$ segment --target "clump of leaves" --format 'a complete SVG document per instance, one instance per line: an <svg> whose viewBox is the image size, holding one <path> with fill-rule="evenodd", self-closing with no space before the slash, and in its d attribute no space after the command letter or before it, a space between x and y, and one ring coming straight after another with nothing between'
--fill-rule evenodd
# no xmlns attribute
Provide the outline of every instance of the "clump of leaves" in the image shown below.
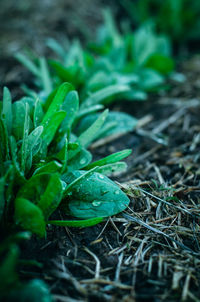
<svg viewBox="0 0 200 302"><path fill-rule="evenodd" d="M1 258L0 267L0 276L1 280L0 287L0 301L16 301L16 297L19 302L27 301L34 302L38 301L47 302L52 302L52 299L49 290L47 286L43 281L38 279L34 279L28 282L24 283L20 280L18 272L19 267L22 262L19 258L19 250L18 243L19 243L30 238L30 234L27 232L21 232L9 236L1 243L0 248L0 260ZM36 264L36 262L32 262L26 261L26 265L32 264Z"/></svg>
<svg viewBox="0 0 200 302"><path fill-rule="evenodd" d="M104 217L114 215L125 209L129 203L128 197L105 175L109 175L114 171L123 170L127 165L120 161L130 154L131 150L125 150L114 154L92 163L92 154L86 149L96 137L105 121L109 110L104 111L91 125L77 136L72 133L72 127L79 112L79 96L70 83L64 83L44 100L32 97L26 97L12 103L9 90L4 87L3 100L0 104L0 214L1 226L6 227L13 224L13 220L23 228L41 236L45 235L47 224L84 227L96 224L102 221ZM58 220L50 220L50 216L59 208L61 209L61 203L64 213L85 220Z"/></svg>
<svg viewBox="0 0 200 302"><path fill-rule="evenodd" d="M118 29L114 19L109 10L104 11L105 22L103 26L99 28L97 35L97 39L95 43L90 43L90 47L99 55L99 61L103 63L107 72L107 79L110 75L109 72L111 72L111 76L115 76L119 82L129 85L132 89L126 94L126 98L130 100L141 99L145 99L146 97L145 93L160 88L164 81L163 75L170 73L173 70L174 66L170 51L170 43L166 36L156 34L152 23L146 23L133 32L126 29L122 34Z"/></svg>
<svg viewBox="0 0 200 302"><path fill-rule="evenodd" d="M97 112L115 101L124 100L143 100L147 99L148 93L160 89L164 84L164 77L173 70L174 64L170 56L170 47L169 42L166 37L156 35L152 24L146 24L138 30L133 32L127 30L125 33L120 33L109 10L104 12L104 24L97 33L97 37L96 41L90 44L87 49L83 49L79 41L68 42L67 47L63 46L53 39L48 39L48 46L57 54L58 60L47 60L44 58L38 58L32 55L28 57L21 54L17 54L17 59L25 65L35 76L35 83L39 89L39 97L45 100L50 93L54 94L57 86L66 81L72 83L79 93L81 101L78 116L74 126L80 123L79 128L87 122L90 126L93 119L101 115ZM137 124L137 120L128 114L122 114L115 112L109 114L100 137L104 137L112 134L123 133L133 130ZM25 87L25 91L30 95L36 94Z"/></svg>
<svg viewBox="0 0 200 302"><path fill-rule="evenodd" d="M50 73L48 64L44 58L32 60L22 54L18 54L17 58L36 76L35 81L40 90L38 94L24 86L26 92L29 96L37 98L38 95L47 105L50 99L55 95L57 87L65 80L72 82L79 91L82 101L80 105L78 113L72 126L75 134L76 130L75 126L84 120L81 124L85 124L85 117L91 115L91 121L95 117L100 116L99 111L103 109L105 105L107 105L119 96L122 96L124 92L130 90L129 86L121 84L109 85L104 87L101 85L98 90L92 91L88 84L90 81L89 75L90 69L87 69L85 60L83 60L76 62L77 58L76 56L78 51L78 57L79 59L84 57L84 52L79 44L75 44L77 49L72 48L75 53L74 56L70 57L70 65L68 62L66 67L60 63L54 61L50 61L50 64L55 67L56 73ZM136 127L137 119L127 114L122 114L118 112L108 113L101 136L105 137L112 134L131 132ZM78 71L69 76L69 70L73 69L75 66ZM80 86L79 79L80 74L83 75L84 81ZM100 138L96 135L96 139Z"/></svg>
<svg viewBox="0 0 200 302"><path fill-rule="evenodd" d="M51 70L51 79L52 83L47 85L46 77L48 73L45 70L47 64L44 58L37 59L33 56L32 60L19 53L17 57L36 77L36 82L42 90L49 92L50 87L54 86L64 81L71 82L79 91L81 97L82 107L88 108L92 105L102 104L107 105L119 99L131 100L143 100L147 98L147 92L160 88L163 85L164 79L163 75L170 73L174 67L173 59L170 56L170 44L168 39L164 36L156 34L152 23L147 23L134 32L127 30L123 33L120 32L110 11L106 10L104 13L104 25L98 29L97 34L96 41L89 44L87 49L83 49L79 41L68 42L66 47L51 39L48 40L48 45L56 54L59 60L48 60Z"/></svg>

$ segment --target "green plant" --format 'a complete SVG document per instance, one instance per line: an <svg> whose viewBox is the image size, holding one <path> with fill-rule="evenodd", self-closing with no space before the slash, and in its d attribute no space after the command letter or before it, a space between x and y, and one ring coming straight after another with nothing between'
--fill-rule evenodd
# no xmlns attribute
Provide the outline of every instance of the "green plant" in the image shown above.
<svg viewBox="0 0 200 302"><path fill-rule="evenodd" d="M119 99L134 100L142 100L146 99L146 92L154 90L162 85L164 81L163 75L170 73L174 69L174 64L170 54L170 43L166 37L157 35L152 24L148 23L144 25L135 32L127 31L120 33L109 10L104 11L104 24L98 29L96 41L89 44L87 50L83 49L79 41L68 42L66 47L51 39L47 41L48 46L56 53L58 60L48 60L51 70L51 77L47 68L47 63L43 57L38 59L33 56L32 60L21 54L17 54L17 58L36 76L36 83L44 92L49 93L52 88L64 81L71 82L79 91L81 98L81 106L87 108L95 104L100 104L107 105Z"/></svg>
<svg viewBox="0 0 200 302"><path fill-rule="evenodd" d="M37 98L37 96L44 101L48 103L51 98L55 95L57 87L65 80L70 80L79 91L80 97L83 100L80 104L79 111L73 124L73 130L76 134L76 130L75 126L83 119L87 116L95 113L100 116L97 112L103 109L108 103L117 98L118 95L122 96L125 91L130 91L128 85L123 85L115 84L104 87L92 92L90 88L87 84L90 80L89 75L90 70L85 67L83 69L83 63L76 62L76 56L72 58L70 56L70 65L65 66L60 63L51 61L54 67L56 66L56 73L50 73L46 60L42 58L31 60L27 57L18 53L17 57L35 76L35 83L38 87L40 91L39 91L38 95L33 91L24 86L25 91L29 96ZM104 129L102 130L103 136L107 136L111 134L121 133L125 133L134 129L138 120L127 114L122 114L118 112L113 112L111 117L109 113L105 122ZM83 57L84 53L81 47L77 49L79 50L78 58ZM83 75L84 81L80 87L79 83L79 74ZM69 76L69 73L73 71L75 66L76 72ZM74 54L78 54L76 50ZM96 136L96 140L100 137Z"/></svg>
<svg viewBox="0 0 200 302"><path fill-rule="evenodd" d="M64 81L71 82L79 92L81 101L78 115L74 124L74 133L78 133L83 126L87 123L88 127L100 114L98 111L118 100L143 100L147 99L148 93L161 88L164 84L164 76L168 74L173 70L174 64L170 56L170 47L169 42L166 37L156 35L152 24L146 24L137 31L133 32L128 31L124 33L120 33L110 12L108 10L104 12L105 23L98 31L96 41L89 44L87 49L83 49L79 41L68 42L67 47L63 46L53 39L48 39L48 46L57 54L58 60L47 60L44 58L38 58L32 55L27 56L20 54L16 55L17 59L27 67L35 75L35 83L39 89L39 97L45 101L49 93L55 94L55 89ZM126 113L111 112L107 117L104 127L99 135L96 139L104 137L112 134L125 133L134 129L137 123L136 119ZM26 88L24 89L29 95L37 97L34 92Z"/></svg>
<svg viewBox="0 0 200 302"><path fill-rule="evenodd" d="M38 301L47 302L51 302L52 300L49 290L46 284L42 280L36 279L26 282L21 282L18 272L19 267L22 262L19 258L19 254L20 252L18 244L22 241L30 239L30 233L26 232L20 232L8 236L0 245L0 276L1 280L0 287L0 301L16 301L16 297L19 302L27 301L34 302Z"/></svg>
<svg viewBox="0 0 200 302"><path fill-rule="evenodd" d="M129 202L128 197L105 175L110 175L112 171L126 169L126 164L119 161L131 153L130 149L116 153L91 164L92 154L86 149L95 138L102 126L108 113L108 109L104 111L91 126L77 136L72 133L72 126L77 116L79 104L78 94L70 83L63 83L54 93L49 95L45 101L31 97L26 97L12 103L9 90L4 87L3 100L0 104L0 192L1 196L0 209L0 221L3 228L13 227L13 221L25 229L42 236L46 235L46 224L52 224L84 227L96 224L102 221L104 217L116 214L126 208ZM50 220L50 216L59 208L69 215L84 219L75 221L63 220L65 221Z"/></svg>
<svg viewBox="0 0 200 302"><path fill-rule="evenodd" d="M152 20L155 24L158 31L159 32L167 34L173 41L179 44L187 43L187 42L192 40L199 39L200 23L200 5L198 1L194 0L164 0L166 1L158 0L146 0L134 1L126 0L124 1L120 1L121 5L123 6L135 25L139 26L148 20Z"/></svg>
<svg viewBox="0 0 200 302"><path fill-rule="evenodd" d="M174 64L171 55L170 43L166 36L156 34L153 23L149 22L143 25L133 32L129 29L124 31L124 33L120 33L112 16L109 10L104 11L104 17L105 21L103 26L99 28L97 35L97 39L95 43L90 43L90 47L98 54L100 55L100 60L108 61L106 62L112 72L117 72L121 79L119 77L119 82L129 84L132 89L132 93L138 89L143 92L159 87L163 82L164 78L161 76L168 74L173 70ZM133 94L133 101L135 98ZM149 82L147 86L147 81Z"/></svg>

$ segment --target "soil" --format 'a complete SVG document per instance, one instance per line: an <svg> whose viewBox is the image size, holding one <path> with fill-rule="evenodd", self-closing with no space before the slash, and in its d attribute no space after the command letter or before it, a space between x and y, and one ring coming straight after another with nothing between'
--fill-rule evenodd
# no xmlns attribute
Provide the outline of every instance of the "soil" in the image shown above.
<svg viewBox="0 0 200 302"><path fill-rule="evenodd" d="M128 209L123 213L91 228L83 229L64 228L48 226L47 238L41 240L34 237L27 243L22 245L22 258L27 259L35 259L42 264L42 268L33 266L31 270L25 267L19 271L23 279L38 277L43 278L49 285L55 301L77 302L84 301L118 301L129 302L150 301L155 302L200 301L200 229L199 225L200 217L200 166L200 125L199 121L200 109L200 58L196 56L180 65L178 74L169 80L170 89L153 95L146 102L122 103L115 106L113 110L121 110L129 113L140 119L138 128L133 132L99 146L92 145L91 150L96 158L127 148L133 148L133 154L127 159L128 169L124 174L112 177L128 195L131 201ZM8 85L15 98L19 97L21 93L17 87L23 82L31 83L30 75L18 64L14 64L9 51L5 49L0 65L2 82ZM62 35L64 31L62 25L52 29L51 36ZM101 7L102 2L88 0L85 7ZM36 32L41 41L40 48L47 33ZM93 24L98 24L100 19L92 14L95 20ZM40 25L47 21L42 15ZM15 36L16 41L23 41L20 37ZM34 28L32 21L26 22ZM58 2L73 3L73 1L63 1ZM45 23L48 29L51 22ZM52 1L44 1L52 5ZM0 45L4 44L1 37ZM25 44L21 42L22 49Z"/></svg>

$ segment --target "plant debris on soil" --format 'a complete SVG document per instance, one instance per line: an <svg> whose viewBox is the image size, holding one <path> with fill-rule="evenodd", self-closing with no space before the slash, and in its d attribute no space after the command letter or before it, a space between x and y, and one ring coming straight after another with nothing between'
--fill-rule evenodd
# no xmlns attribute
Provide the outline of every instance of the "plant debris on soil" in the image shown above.
<svg viewBox="0 0 200 302"><path fill-rule="evenodd" d="M49 226L48 234L46 240L33 239L24 249L24 257L29 258L33 257L44 264L43 269L33 270L32 275L24 271L20 272L26 277L41 276L50 284L50 288L56 301L185 301L200 301L200 292L199 288L200 276L200 229L199 225L200 217L200 170L199 166L200 158L200 130L199 115L200 111L199 86L200 72L193 67L200 63L200 59L197 57L183 64L181 71L170 83L171 89L154 96L152 100L138 104L129 105L140 120L139 125L136 131L102 145L97 143L92 146L92 151L96 157L128 147L133 147L133 154L128 160L128 171L122 175L116 175L114 179L127 194L131 200L128 210L116 217L110 218L102 224L86 229L70 229Z"/></svg>

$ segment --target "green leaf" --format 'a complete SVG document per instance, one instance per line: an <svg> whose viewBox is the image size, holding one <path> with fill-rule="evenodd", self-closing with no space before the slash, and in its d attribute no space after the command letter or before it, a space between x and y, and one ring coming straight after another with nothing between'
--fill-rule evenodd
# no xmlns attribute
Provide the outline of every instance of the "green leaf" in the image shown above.
<svg viewBox="0 0 200 302"><path fill-rule="evenodd" d="M107 87L101 89L96 92L91 94L83 103L81 107L81 108L90 107L91 105L102 104L106 104L111 103L114 99L114 97L118 96L130 90L130 87L127 85L122 85L116 84L118 85L111 85Z"/></svg>
<svg viewBox="0 0 200 302"><path fill-rule="evenodd" d="M42 211L45 218L46 219L54 212L59 205L61 201L62 197L63 186L58 174L52 174L47 186L45 190L38 203L38 206Z"/></svg>
<svg viewBox="0 0 200 302"><path fill-rule="evenodd" d="M52 60L51 59L50 63L53 68L60 79L65 82L69 82L73 84L76 88L77 81L79 77L78 73L80 72L80 65L78 69L76 65L66 67L64 66L60 63L56 61Z"/></svg>
<svg viewBox="0 0 200 302"><path fill-rule="evenodd" d="M127 164L124 162L118 162L111 164L107 164L103 166L100 166L96 171L102 174L109 176L113 174L114 173L118 173L125 172L127 169Z"/></svg>
<svg viewBox="0 0 200 302"><path fill-rule="evenodd" d="M41 140L40 138L43 131L43 127L42 126L38 126L40 127L35 128L25 139L26 150L24 150L24 166L27 171L31 168L32 164L32 158L39 152L41 145ZM23 143L22 146L24 146Z"/></svg>
<svg viewBox="0 0 200 302"><path fill-rule="evenodd" d="M106 118L108 114L108 110L105 110L92 125L79 136L78 140L83 147L87 147L94 139L95 138L97 133L102 126L105 121Z"/></svg>
<svg viewBox="0 0 200 302"><path fill-rule="evenodd" d="M0 180L0 223L4 212L5 202L4 194L5 180L6 179L2 178Z"/></svg>
<svg viewBox="0 0 200 302"><path fill-rule="evenodd" d="M62 122L65 118L66 116L66 112L64 111L58 111L60 112L56 112L52 115L50 120L47 121L49 122L43 123L42 121L42 124L44 128L43 132L41 136L47 146L50 144L53 139L58 128Z"/></svg>
<svg viewBox="0 0 200 302"><path fill-rule="evenodd" d="M53 300L52 298L48 287L43 280L35 279L34 279L24 284L12 291L8 294L8 298L10 302L16 300L16 296L19 302L26 302L24 301L35 302L39 301L42 302L53 302Z"/></svg>
<svg viewBox="0 0 200 302"><path fill-rule="evenodd" d="M26 105L28 105L29 109L29 113L31 120L33 117L35 107L36 97L22 97L19 101L23 103L24 103L26 109Z"/></svg>
<svg viewBox="0 0 200 302"><path fill-rule="evenodd" d="M44 114L41 102L37 97L35 104L35 107L33 116L34 126L35 128L38 127L41 123L44 116Z"/></svg>
<svg viewBox="0 0 200 302"><path fill-rule="evenodd" d="M119 32L118 31L117 26L113 17L111 10L107 9L106 8L103 12L104 19L106 31L107 31L108 37L112 39L112 42L113 46L117 47L117 46L121 45L122 37L121 37Z"/></svg>
<svg viewBox="0 0 200 302"><path fill-rule="evenodd" d="M62 196L63 187L58 175L56 174L42 173L44 174L37 174L31 177L27 182L19 191L17 195L17 198L27 199L36 204L43 212L45 218L47 218L58 206L61 200Z"/></svg>
<svg viewBox="0 0 200 302"><path fill-rule="evenodd" d="M84 168L85 170L89 170L94 167L99 166L99 167L102 166L109 164L115 163L129 156L132 152L132 150L131 149L128 149L124 150L117 152L97 161L92 163Z"/></svg>
<svg viewBox="0 0 200 302"><path fill-rule="evenodd" d="M8 88L6 87L4 87L3 92L3 101L2 116L4 120L5 118L5 122L7 129L7 131L9 135L11 134L12 126L12 101L10 92Z"/></svg>
<svg viewBox="0 0 200 302"><path fill-rule="evenodd" d="M55 161L50 161L52 162L44 163L40 166L42 167L38 167L33 174L33 176L37 174L48 173L54 173L59 171L62 167L62 166L59 162Z"/></svg>
<svg viewBox="0 0 200 302"><path fill-rule="evenodd" d="M96 167L84 173L80 174L79 171L74 171L71 173L67 173L62 175L61 179L67 184L68 184L65 189L64 194L65 197L69 195L71 195L72 190L75 185L77 186L82 180L87 179L88 179L91 174L98 168Z"/></svg>
<svg viewBox="0 0 200 302"><path fill-rule="evenodd" d="M38 126L40 127L35 128L29 135L27 139L28 143L28 152L32 152L31 153L32 156L36 155L39 150L40 142L41 141L40 138L43 132L43 126Z"/></svg>
<svg viewBox="0 0 200 302"><path fill-rule="evenodd" d="M8 219L8 215L10 214L9 209L10 203L12 206L13 200L13 192L18 184L24 184L25 180L24 177L22 182L21 179L17 172L16 170L15 172L15 167L9 161L9 165L6 168L6 172L4 176L5 185L4 188L5 207L5 219ZM5 221L6 223L6 220Z"/></svg>
<svg viewBox="0 0 200 302"><path fill-rule="evenodd" d="M21 139L22 139L23 135L24 128L24 124L26 112L25 105L23 102L18 101L14 103L13 102L12 108L13 118L12 129L12 133L16 139L17 141Z"/></svg>
<svg viewBox="0 0 200 302"><path fill-rule="evenodd" d="M132 47L133 53L133 57L137 66L143 66L147 61L149 57L157 51L157 38L154 33L153 31L152 24L148 23L146 23L135 32Z"/></svg>
<svg viewBox="0 0 200 302"><path fill-rule="evenodd" d="M119 112L109 112L104 124L98 132L96 131L94 140L102 138L108 136L120 133L126 133L134 130L137 124L137 119L125 113ZM94 114L92 115L87 116L81 120L76 130L77 135L78 134L84 132L87 128L91 126L92 123L97 120L100 115L98 114Z"/></svg>
<svg viewBox="0 0 200 302"><path fill-rule="evenodd" d="M29 126L29 117L28 113L29 109L29 106L26 102L25 113L24 127L23 134L22 144L21 159L21 170L24 171L25 171L26 159L28 156L28 142Z"/></svg>
<svg viewBox="0 0 200 302"><path fill-rule="evenodd" d="M45 58L43 57L39 59L40 63L41 73L41 79L43 83L43 87L47 95L52 92L52 82L49 72L47 63Z"/></svg>
<svg viewBox="0 0 200 302"><path fill-rule="evenodd" d="M6 294L9 292L10 288L18 285L19 284L19 280L18 276L16 272L17 263L19 255L19 251L18 247L14 244L13 244L11 245L10 245L9 249L6 255L1 264L0 269L0 280L1 278L0 287L0 294Z"/></svg>
<svg viewBox="0 0 200 302"><path fill-rule="evenodd" d="M9 150L8 135L5 123L5 122L0 116L0 169L0 173L3 174L4 168L4 162L9 159Z"/></svg>
<svg viewBox="0 0 200 302"><path fill-rule="evenodd" d="M72 91L68 93L63 103L61 108L66 112L66 117L63 121L60 127L60 131L64 133L68 133L68 132L71 128L77 114L79 107L79 99L78 94L76 91Z"/></svg>
<svg viewBox="0 0 200 302"><path fill-rule="evenodd" d="M142 69L140 73L140 88L141 86L144 90L148 90L148 91L157 87L163 84L164 83L164 79L163 76L156 71L152 69Z"/></svg>
<svg viewBox="0 0 200 302"><path fill-rule="evenodd" d="M69 143L68 145L68 141L66 138L65 143L63 150L64 152L63 156L64 155L62 159L61 158L63 165L61 170L61 174L63 174L67 168L68 156L68 149Z"/></svg>
<svg viewBox="0 0 200 302"><path fill-rule="evenodd" d="M78 227L88 227L93 226L103 221L103 218L101 217L95 217L97 218L93 218L85 220L51 220L46 223L59 226Z"/></svg>
<svg viewBox="0 0 200 302"><path fill-rule="evenodd" d="M17 144L15 139L12 135L9 140L10 144L10 148L11 156L12 161L16 176L15 179L15 184L22 185L26 182L26 180L23 173L20 170L20 169L17 156Z"/></svg>
<svg viewBox="0 0 200 302"><path fill-rule="evenodd" d="M168 57L158 53L156 53L149 57L149 58L147 61L145 67L153 69L165 75L173 71L174 67L174 62L172 58Z"/></svg>
<svg viewBox="0 0 200 302"><path fill-rule="evenodd" d="M45 229L46 225L43 214L40 208L34 204L30 201L24 198L19 198L18 196L15 201L15 219L16 223L20 224L23 228L32 232L40 236L41 237L45 236Z"/></svg>
<svg viewBox="0 0 200 302"><path fill-rule="evenodd" d="M93 105L95 106L90 106L92 107L84 109L80 109L78 113L77 112L76 120L78 120L90 114L98 111L104 108L104 106L102 105Z"/></svg>
<svg viewBox="0 0 200 302"><path fill-rule="evenodd" d="M84 178L77 183L73 184L71 188L71 195L67 199L67 203L66 205L70 214L76 217L81 218L86 218L105 217L109 216L114 215L124 210L129 204L129 200L125 193L122 192L115 183L105 176L101 174L95 172L85 179ZM62 179L64 180L73 182L74 177L82 176L86 173L82 171L78 171L69 175L68 174L68 178Z"/></svg>
<svg viewBox="0 0 200 302"><path fill-rule="evenodd" d="M19 53L15 55L16 59L21 63L36 76L39 77L40 77L40 71L38 67L26 56L21 53Z"/></svg>
<svg viewBox="0 0 200 302"><path fill-rule="evenodd" d="M62 105L65 99L65 98L69 91L73 90L73 86L71 84L67 83L63 83L58 89L51 103L50 104L48 109L42 121L42 125L45 126L51 119L54 114L61 110Z"/></svg>
<svg viewBox="0 0 200 302"><path fill-rule="evenodd" d="M53 155L53 159L54 158L60 161L61 163L62 161L62 165L61 174L64 173L64 172L67 168L67 163L69 158L69 154L68 149L70 145L70 143L68 143L68 139L66 138L65 137L65 142L63 147L62 148L58 153Z"/></svg>
<svg viewBox="0 0 200 302"><path fill-rule="evenodd" d="M92 158L92 156L90 152L83 148L72 158L72 159L68 161L68 165L69 169L73 170L77 170L81 169L86 166L91 162Z"/></svg>
<svg viewBox="0 0 200 302"><path fill-rule="evenodd" d="M128 92L123 95L123 98L128 101L143 101L147 100L147 93L141 89L138 89L134 88L132 89Z"/></svg>
<svg viewBox="0 0 200 302"><path fill-rule="evenodd" d="M66 51L65 50L60 43L58 43L55 39L51 38L50 37L47 41L47 43L48 47L49 47L59 56L64 59L66 55Z"/></svg>

